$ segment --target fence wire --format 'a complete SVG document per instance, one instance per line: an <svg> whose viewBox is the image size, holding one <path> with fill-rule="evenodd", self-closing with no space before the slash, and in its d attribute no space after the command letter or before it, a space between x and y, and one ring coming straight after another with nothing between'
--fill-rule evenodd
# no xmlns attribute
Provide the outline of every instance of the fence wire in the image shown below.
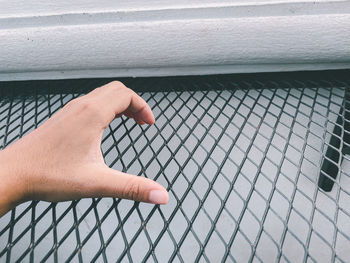
<svg viewBox="0 0 350 263"><path fill-rule="evenodd" d="M124 118L115 119L104 132L101 146L105 161L110 167L156 180L169 190L169 205L161 206L110 198L92 198L60 203L28 202L15 208L0 219L0 262L61 262L66 261L83 262L113 262L117 261L144 262L221 262L350 262L350 183L349 130L350 122L349 71L324 73L274 74L240 76L230 75L194 77L131 79L122 80L130 87L138 91L151 107L156 118L156 124L152 126L139 126L132 120ZM41 124L70 100L109 80L13 82L0 82L0 146L4 148Z"/></svg>

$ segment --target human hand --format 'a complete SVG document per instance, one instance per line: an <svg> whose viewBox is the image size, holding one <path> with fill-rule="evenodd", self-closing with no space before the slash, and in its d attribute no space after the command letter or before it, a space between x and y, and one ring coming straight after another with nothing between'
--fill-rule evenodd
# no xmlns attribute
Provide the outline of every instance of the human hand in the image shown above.
<svg viewBox="0 0 350 263"><path fill-rule="evenodd" d="M149 106L142 98L119 82L112 82L106 85L96 89L86 95L71 101L41 126L0 152L0 216L21 202L32 200L41 200L54 202L78 199L88 197L115 197L159 204L166 204L168 200L168 194L164 187L149 179L128 174L109 168L104 162L100 147L103 131L115 117L126 116L134 119L139 124L153 124L155 120L152 112Z"/></svg>

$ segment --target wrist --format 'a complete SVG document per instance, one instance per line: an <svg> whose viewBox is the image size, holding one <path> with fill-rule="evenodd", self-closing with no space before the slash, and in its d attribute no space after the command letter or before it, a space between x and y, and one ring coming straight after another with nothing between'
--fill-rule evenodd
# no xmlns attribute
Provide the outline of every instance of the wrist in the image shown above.
<svg viewBox="0 0 350 263"><path fill-rule="evenodd" d="M4 150L0 152L0 180L1 184L0 185L0 217L13 208L17 205L25 201L26 199L25 182L21 178L18 167L18 164L15 163L16 159L13 158Z"/></svg>

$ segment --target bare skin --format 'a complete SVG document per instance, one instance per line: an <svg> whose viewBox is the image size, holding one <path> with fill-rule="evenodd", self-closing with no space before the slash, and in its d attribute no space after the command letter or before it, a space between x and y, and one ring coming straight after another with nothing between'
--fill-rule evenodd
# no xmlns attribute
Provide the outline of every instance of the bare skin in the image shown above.
<svg viewBox="0 0 350 263"><path fill-rule="evenodd" d="M0 217L20 203L30 200L41 200L55 202L91 197L116 197L157 204L166 204L169 198L166 189L159 184L149 179L128 174L109 168L104 162L100 147L103 131L114 118L123 115L134 119L138 124L153 124L155 120L149 105L139 96L120 82L112 82L104 86L96 89L84 96L71 101L45 123L35 130L0 152Z"/></svg>

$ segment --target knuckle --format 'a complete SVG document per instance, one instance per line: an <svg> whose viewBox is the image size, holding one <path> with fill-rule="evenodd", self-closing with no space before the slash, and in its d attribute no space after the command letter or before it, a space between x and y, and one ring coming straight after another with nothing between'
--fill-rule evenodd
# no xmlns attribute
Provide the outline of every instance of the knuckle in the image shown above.
<svg viewBox="0 0 350 263"><path fill-rule="evenodd" d="M130 88L126 87L123 83L117 81L118 84L116 84L111 86L113 90L113 92L115 92L119 94L119 95L123 94L127 96L131 96L133 93L133 92Z"/></svg>
<svg viewBox="0 0 350 263"><path fill-rule="evenodd" d="M124 192L126 200L127 199L129 199L139 201L141 200L141 189L140 184L136 181L138 180L132 179L134 180L130 180L130 181L127 185Z"/></svg>
<svg viewBox="0 0 350 263"><path fill-rule="evenodd" d="M123 83L121 81L115 80L109 83L112 85L119 86L121 86L122 85L123 87Z"/></svg>
<svg viewBox="0 0 350 263"><path fill-rule="evenodd" d="M122 82L118 81L113 81L100 88L104 90L104 92L107 92L107 94L116 93L119 95L123 94L129 96L133 94L133 91L129 88L125 86Z"/></svg>
<svg viewBox="0 0 350 263"><path fill-rule="evenodd" d="M121 89L127 89L127 88L122 82L118 81L113 81L109 83L108 86L112 87L112 88L120 90Z"/></svg>

